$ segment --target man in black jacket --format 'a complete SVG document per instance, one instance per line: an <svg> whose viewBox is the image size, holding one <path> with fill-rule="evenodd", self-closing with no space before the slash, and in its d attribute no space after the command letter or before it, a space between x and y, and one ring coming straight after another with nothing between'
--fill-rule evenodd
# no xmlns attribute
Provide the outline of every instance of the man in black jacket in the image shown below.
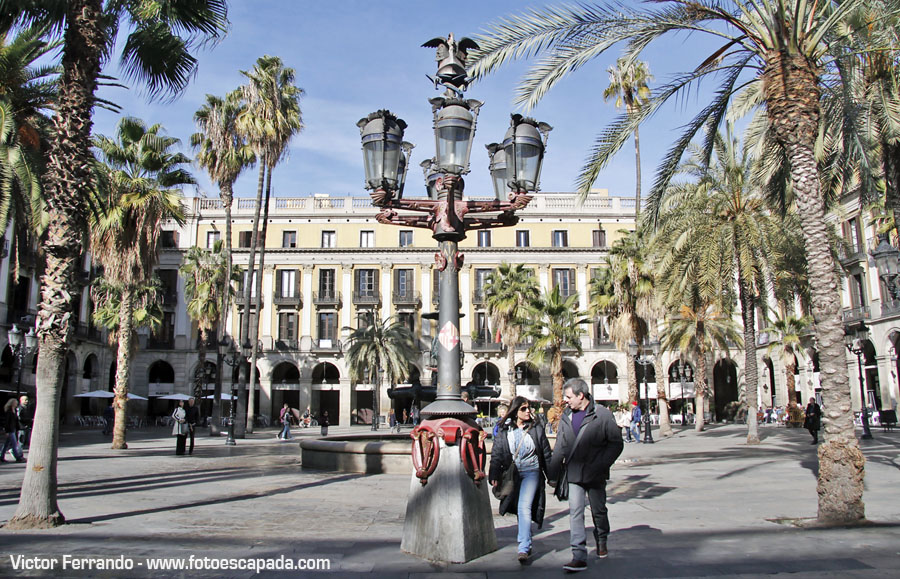
<svg viewBox="0 0 900 579"><path fill-rule="evenodd" d="M594 524L594 534L597 544L597 554L601 559L607 556L607 539L610 529L606 503L606 483L609 478L610 468L621 453L624 446L620 430L611 412L601 405L597 405L592 402L586 382L573 377L564 384L564 399L568 407L560 418L557 437L549 471L550 481L559 481L564 469L567 475L570 510L570 541L574 559L563 568L570 573L587 569L587 555L584 516L585 498L589 498Z"/></svg>
<svg viewBox="0 0 900 579"><path fill-rule="evenodd" d="M195 398L191 397L188 401L188 406L186 410L186 414L185 421L188 425L189 447L189 454L193 454L195 439L195 429L198 425L200 421L199 409L195 404Z"/></svg>

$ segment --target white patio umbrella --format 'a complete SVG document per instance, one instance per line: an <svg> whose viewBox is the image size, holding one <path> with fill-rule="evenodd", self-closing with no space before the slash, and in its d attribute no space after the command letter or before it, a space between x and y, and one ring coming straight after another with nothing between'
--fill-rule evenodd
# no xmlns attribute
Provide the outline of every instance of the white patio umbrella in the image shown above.
<svg viewBox="0 0 900 579"><path fill-rule="evenodd" d="M237 397L227 393L221 393L220 395L220 399L223 400L233 400L237 398ZM214 399L214 396L215 395L212 394L205 396L204 399Z"/></svg>
<svg viewBox="0 0 900 579"><path fill-rule="evenodd" d="M72 397L95 398L103 398L107 399L115 397L116 393L102 390L95 390L75 395ZM136 394L128 393L126 398L134 400L148 400L144 397Z"/></svg>
<svg viewBox="0 0 900 579"><path fill-rule="evenodd" d="M158 399L163 400L179 400L186 401L193 397L192 396L180 393L172 394L158 397Z"/></svg>

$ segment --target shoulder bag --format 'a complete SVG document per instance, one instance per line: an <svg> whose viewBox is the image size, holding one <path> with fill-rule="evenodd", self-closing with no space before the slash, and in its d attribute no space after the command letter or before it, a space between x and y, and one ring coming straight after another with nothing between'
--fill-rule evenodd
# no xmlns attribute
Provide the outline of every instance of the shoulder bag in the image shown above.
<svg viewBox="0 0 900 579"><path fill-rule="evenodd" d="M509 467L504 471L499 485L493 487L492 491L495 497L501 501L513 493L515 489L516 479L518 475L518 470L515 463L515 458L519 451L524 440L524 435L522 439L517 445ZM504 436L508 436L508 432Z"/></svg>

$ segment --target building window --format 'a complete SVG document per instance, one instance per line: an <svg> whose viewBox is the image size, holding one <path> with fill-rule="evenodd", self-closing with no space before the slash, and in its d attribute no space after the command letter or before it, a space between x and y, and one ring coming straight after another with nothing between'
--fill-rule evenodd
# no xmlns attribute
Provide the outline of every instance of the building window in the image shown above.
<svg viewBox="0 0 900 579"><path fill-rule="evenodd" d="M320 312L318 315L318 321L317 336L319 340L334 340L336 333L335 325L336 317L336 312Z"/></svg>
<svg viewBox="0 0 900 579"><path fill-rule="evenodd" d="M255 298L256 292L257 271L254 270L249 288L251 298ZM244 292L246 291L248 282L248 270L244 270L243 273L242 282L240 290L240 296L245 296Z"/></svg>
<svg viewBox="0 0 900 579"><path fill-rule="evenodd" d="M606 238L606 231L602 229L597 229L592 231L593 247L607 247Z"/></svg>
<svg viewBox="0 0 900 579"><path fill-rule="evenodd" d="M554 230L552 233L552 247L568 247L568 238L567 231L561 230Z"/></svg>
<svg viewBox="0 0 900 579"><path fill-rule="evenodd" d="M248 248L251 246L252 238L252 231L239 231L238 244L239 248Z"/></svg>
<svg viewBox="0 0 900 579"><path fill-rule="evenodd" d="M530 247L530 231L526 230L516 230L516 247Z"/></svg>
<svg viewBox="0 0 900 579"><path fill-rule="evenodd" d="M360 269L356 271L357 281L356 286L359 297L377 297L378 293L378 278L376 269Z"/></svg>
<svg viewBox="0 0 900 579"><path fill-rule="evenodd" d="M211 249L214 247L215 243L221 239L221 233L218 231L208 231L207 234L207 241L206 246Z"/></svg>
<svg viewBox="0 0 900 579"><path fill-rule="evenodd" d="M296 231L283 231L282 248L293 248L297 247L297 235Z"/></svg>
<svg viewBox="0 0 900 579"><path fill-rule="evenodd" d="M319 293L321 297L333 297L335 294L335 283L336 273L334 269L321 269L319 272Z"/></svg>
<svg viewBox="0 0 900 579"><path fill-rule="evenodd" d="M408 296L412 293L414 284L413 279L414 270L410 269L399 269L395 271L395 280L394 291L400 296Z"/></svg>
<svg viewBox="0 0 900 579"><path fill-rule="evenodd" d="M493 342L492 333L490 326L490 317L484 312L476 312L476 325L473 337L477 342L485 343L489 343Z"/></svg>
<svg viewBox="0 0 900 579"><path fill-rule="evenodd" d="M279 314L279 339L283 341L294 341L297 337L297 313L289 312L291 313L283 313Z"/></svg>
<svg viewBox="0 0 900 579"><path fill-rule="evenodd" d="M406 327L407 327L412 334L415 335L415 330L416 314L412 312L401 312L397 314L398 321Z"/></svg>
<svg viewBox="0 0 900 579"><path fill-rule="evenodd" d="M363 329L371 327L374 323L374 312L370 310L366 311L360 311L357 315L357 329Z"/></svg>
<svg viewBox="0 0 900 579"><path fill-rule="evenodd" d="M178 232L164 230L160 232L160 244L162 248L178 248Z"/></svg>
<svg viewBox="0 0 900 579"><path fill-rule="evenodd" d="M411 247L413 244L413 231L409 230L401 230L399 233L399 247Z"/></svg>
<svg viewBox="0 0 900 579"><path fill-rule="evenodd" d="M607 325L607 321L606 316L602 316L595 324L595 339L600 343L610 343L610 337Z"/></svg>
<svg viewBox="0 0 900 579"><path fill-rule="evenodd" d="M477 237L478 247L491 247L491 230L482 230L477 232Z"/></svg>
<svg viewBox="0 0 900 579"><path fill-rule="evenodd" d="M485 299L484 288L487 282L489 276L493 270L491 269L475 269L475 285L473 299L474 303L483 304Z"/></svg>
<svg viewBox="0 0 900 579"><path fill-rule="evenodd" d="M323 231L321 239L321 248L336 248L336 231Z"/></svg>
<svg viewBox="0 0 900 579"><path fill-rule="evenodd" d="M371 248L375 247L375 235L374 231L365 230L360 232L360 248Z"/></svg>
<svg viewBox="0 0 900 579"><path fill-rule="evenodd" d="M575 284L575 273L574 269L566 268L554 268L552 271L554 288L558 288L561 296L568 297L576 293Z"/></svg>
<svg viewBox="0 0 900 579"><path fill-rule="evenodd" d="M859 308L867 306L867 300L865 288L865 284L862 273L854 273L848 277L848 282L850 287L851 301L852 308Z"/></svg>
<svg viewBox="0 0 900 579"><path fill-rule="evenodd" d="M846 242L850 245L852 254L864 253L862 241L862 235L860 230L858 218L854 217L844 223L844 237Z"/></svg>
<svg viewBox="0 0 900 579"><path fill-rule="evenodd" d="M298 293L298 289L297 284L298 274L297 270L279 270L278 283L279 281L278 291L278 295L282 297L297 297Z"/></svg>

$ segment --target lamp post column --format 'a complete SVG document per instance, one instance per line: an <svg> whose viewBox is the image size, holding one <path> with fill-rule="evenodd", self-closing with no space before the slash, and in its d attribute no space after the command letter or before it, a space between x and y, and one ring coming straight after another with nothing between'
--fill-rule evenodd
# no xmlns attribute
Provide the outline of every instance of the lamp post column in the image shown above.
<svg viewBox="0 0 900 579"><path fill-rule="evenodd" d="M862 369L862 357L863 351L861 347L859 349L855 349L854 353L856 354L858 362L858 376L860 389L861 403L861 420L864 432L861 438L864 439L872 439L873 437L870 430L867 399L867 394Z"/></svg>

